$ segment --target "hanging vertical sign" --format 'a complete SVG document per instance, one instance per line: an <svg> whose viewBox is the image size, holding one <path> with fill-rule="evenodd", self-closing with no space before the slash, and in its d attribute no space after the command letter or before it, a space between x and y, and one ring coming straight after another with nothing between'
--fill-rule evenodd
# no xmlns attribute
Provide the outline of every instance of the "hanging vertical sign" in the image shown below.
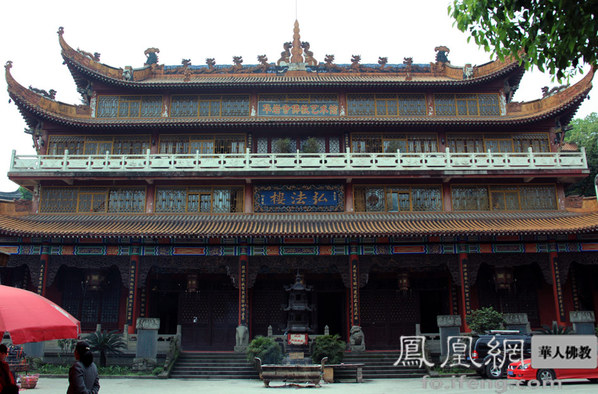
<svg viewBox="0 0 598 394"><path fill-rule="evenodd" d="M350 266L351 274L351 326L360 326L360 316L359 283L359 260L355 250L354 251L355 246L351 246Z"/></svg>
<svg viewBox="0 0 598 394"><path fill-rule="evenodd" d="M129 267L129 281L128 285L129 288L127 300L127 324L131 327L133 323L133 316L135 299L136 283L136 278L138 266L138 256L132 256Z"/></svg>
<svg viewBox="0 0 598 394"><path fill-rule="evenodd" d="M242 246L241 255L239 259L239 325L249 326L248 317L247 277L248 265L247 250L247 246Z"/></svg>

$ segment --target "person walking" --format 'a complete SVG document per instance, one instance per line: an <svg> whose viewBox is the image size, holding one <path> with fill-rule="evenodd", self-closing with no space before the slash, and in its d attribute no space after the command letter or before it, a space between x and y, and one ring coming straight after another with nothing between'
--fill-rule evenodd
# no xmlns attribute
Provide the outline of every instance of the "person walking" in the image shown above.
<svg viewBox="0 0 598 394"><path fill-rule="evenodd" d="M14 377L10 370L9 364L5 361L8 353L8 347L4 344L0 344L0 394L17 394L19 390L18 386L15 384Z"/></svg>
<svg viewBox="0 0 598 394"><path fill-rule="evenodd" d="M93 356L88 343L84 341L81 341L76 344L74 355L76 361L69 370L69 384L67 394L97 394L100 388L99 381L99 377L96 365L93 361Z"/></svg>

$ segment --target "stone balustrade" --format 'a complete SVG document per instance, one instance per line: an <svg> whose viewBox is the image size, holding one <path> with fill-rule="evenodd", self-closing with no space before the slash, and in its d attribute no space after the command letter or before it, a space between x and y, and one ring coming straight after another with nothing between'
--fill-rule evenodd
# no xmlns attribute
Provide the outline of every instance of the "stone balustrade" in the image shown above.
<svg viewBox="0 0 598 394"><path fill-rule="evenodd" d="M171 172L197 172L216 175L253 172L286 173L293 172L340 173L372 171L380 172L403 171L437 171L457 174L464 171L476 173L503 172L507 170L532 172L540 170L588 170L584 147L580 152L534 152L531 148L526 152L493 153L489 151L484 153L453 153L447 148L445 152L405 153L398 151L394 153L293 153L249 153L211 154L151 154L149 150L144 154L110 155L72 155L67 151L62 155L19 155L13 150L10 169L10 175L23 175L37 173L104 173L112 175L121 173L129 175L133 172L148 173Z"/></svg>

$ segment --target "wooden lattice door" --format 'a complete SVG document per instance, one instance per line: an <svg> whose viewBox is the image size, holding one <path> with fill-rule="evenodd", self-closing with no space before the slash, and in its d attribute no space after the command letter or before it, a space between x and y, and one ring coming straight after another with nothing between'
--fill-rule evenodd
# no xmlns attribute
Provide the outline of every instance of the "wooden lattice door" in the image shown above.
<svg viewBox="0 0 598 394"><path fill-rule="evenodd" d="M183 293L180 298L179 311L179 321L181 325L181 343L183 350L233 350L235 343L235 330L237 323L237 292L232 289L210 289Z"/></svg>
<svg viewBox="0 0 598 394"><path fill-rule="evenodd" d="M361 324L365 335L367 348L371 350L380 349L398 349L400 346L400 337L403 335L415 335L415 325L419 319L419 304L417 294L413 293L407 293L403 294L396 290L392 290L372 289L373 290L362 290L361 295Z"/></svg>

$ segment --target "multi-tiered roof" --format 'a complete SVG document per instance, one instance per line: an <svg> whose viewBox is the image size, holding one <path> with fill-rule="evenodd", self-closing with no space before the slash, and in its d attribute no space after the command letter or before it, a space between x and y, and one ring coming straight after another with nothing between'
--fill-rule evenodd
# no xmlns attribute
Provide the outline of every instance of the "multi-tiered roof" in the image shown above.
<svg viewBox="0 0 598 394"><path fill-rule="evenodd" d="M541 99L528 102L514 102L510 100L524 73L522 66L510 59L474 66L454 67L447 61L448 47L437 47L437 60L428 64L415 64L407 57L402 64L390 65L384 57L375 65L362 64L356 55L348 65L335 64L333 56L327 55L324 62L316 61L308 43L300 41L299 26L295 23L293 41L284 44L281 58L273 64L264 56L258 56L259 65L243 65L243 59L235 56L233 65L219 66L209 58L206 65L196 66L184 59L181 66L158 65L157 47L146 50L147 64L140 68L116 68L100 63L99 55L73 49L64 39L62 27L58 32L62 55L86 103L82 105L65 104L21 86L11 75L11 61L5 67L9 94L32 129L39 127L40 121L92 133L100 132L125 133L143 128L209 130L260 127L279 129L298 126L315 129L323 128L409 126L491 127L496 131L523 125L529 126L549 121L567 124L592 87L593 69L575 85L548 93ZM100 237L189 237L199 234L207 238L238 237L278 237L295 236L318 237L405 237L576 234L598 230L598 214L581 214L562 211L522 213L470 213L448 212L393 214L341 212L337 213L264 214L254 213L207 215L157 215L153 214L84 216L80 215L32 215L20 218L0 217L0 232L13 236ZM259 116L252 102L249 116L227 117L196 117L104 118L95 116L95 92L98 88L128 94L144 94L167 91L182 94L189 92L206 94L219 93L329 92L335 90L358 92L475 92L490 89L503 91L505 99L501 116L436 116L432 107L423 115L394 117L346 116L342 107L338 116L328 117ZM587 169L555 169L548 174L539 167L529 171L529 177L580 177L588 173ZM33 170L25 173L10 173L11 179L25 184L32 179L58 179L62 176ZM158 174L140 171L138 176L168 178L168 173ZM130 174L113 174L114 179L129 179ZM237 176L245 177L257 174L249 170ZM352 176L356 173L349 171L341 176ZM310 173L306 169L298 175Z"/></svg>

